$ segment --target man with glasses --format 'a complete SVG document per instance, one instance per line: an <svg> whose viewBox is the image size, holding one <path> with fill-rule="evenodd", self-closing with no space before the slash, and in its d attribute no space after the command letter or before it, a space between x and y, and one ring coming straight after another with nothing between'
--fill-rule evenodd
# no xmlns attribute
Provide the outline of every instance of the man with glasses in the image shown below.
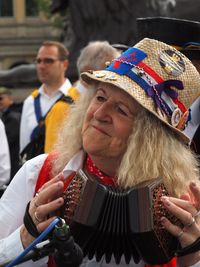
<svg viewBox="0 0 200 267"><path fill-rule="evenodd" d="M58 116L50 115L50 113L55 107L63 96L68 95L74 99L78 93L72 88L71 82L65 76L69 64L68 59L68 51L64 45L58 42L52 41L45 41L39 49L35 62L36 64L37 74L39 79L42 84L38 90L36 90L29 96L25 100L23 106L20 129L20 150L24 158L23 150L26 150L27 146L34 140L37 134L38 128L41 124L45 124L45 136L44 151L40 152L50 152L57 135L56 131L63 119L65 114L64 110L67 110L69 105L61 105L59 114L55 112ZM24 161L28 159L26 154L24 159ZM46 143L48 138L48 145ZM39 141L37 141L39 147Z"/></svg>

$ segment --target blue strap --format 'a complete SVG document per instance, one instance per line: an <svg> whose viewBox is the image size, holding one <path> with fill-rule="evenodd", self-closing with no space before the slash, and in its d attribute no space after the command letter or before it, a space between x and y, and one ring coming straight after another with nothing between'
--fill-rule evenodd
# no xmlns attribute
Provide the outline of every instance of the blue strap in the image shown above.
<svg viewBox="0 0 200 267"><path fill-rule="evenodd" d="M38 136L40 127L39 125L40 121L42 118L41 110L40 99L40 93L38 93L38 94L34 99L34 109L36 117L38 124L33 130L30 137L31 141Z"/></svg>
<svg viewBox="0 0 200 267"><path fill-rule="evenodd" d="M40 97L40 93L38 93L38 94L34 99L34 108L36 117L38 124L33 130L31 134L30 139L31 141L38 137L38 136L40 132L41 125L40 124L42 119L44 120L46 116L54 105L57 102L61 100L67 103L71 104L73 103L73 99L69 96L67 96L63 94L61 96L51 107L47 112L43 118L41 112Z"/></svg>
<svg viewBox="0 0 200 267"><path fill-rule="evenodd" d="M41 111L40 98L40 93L38 93L38 94L34 99L34 108L36 116L37 122L39 123L42 117Z"/></svg>

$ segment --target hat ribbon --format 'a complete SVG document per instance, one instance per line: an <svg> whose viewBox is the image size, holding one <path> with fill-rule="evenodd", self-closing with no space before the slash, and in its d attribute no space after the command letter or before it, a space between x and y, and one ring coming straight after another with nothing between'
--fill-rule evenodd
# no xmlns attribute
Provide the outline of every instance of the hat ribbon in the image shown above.
<svg viewBox="0 0 200 267"><path fill-rule="evenodd" d="M178 95L178 94L175 90L171 88L172 86L179 90L183 90L184 89L183 84L181 81L177 80L169 80L165 81L162 81L164 82L155 85L149 86L146 91L147 95L151 97L155 102L158 107L164 111L167 115L171 115L173 111L162 98L162 94L163 92L172 99L177 99Z"/></svg>

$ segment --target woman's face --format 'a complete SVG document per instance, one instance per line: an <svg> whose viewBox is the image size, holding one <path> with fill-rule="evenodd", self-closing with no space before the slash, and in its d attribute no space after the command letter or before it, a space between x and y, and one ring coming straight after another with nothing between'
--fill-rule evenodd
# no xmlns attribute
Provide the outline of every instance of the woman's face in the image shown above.
<svg viewBox="0 0 200 267"><path fill-rule="evenodd" d="M126 149L127 143L129 137L132 132L134 117L140 108L138 103L129 95L125 92L112 85L100 83L96 92L96 93L91 102L86 113L84 121L82 130L83 142L83 147L86 152L92 156L103 157L109 157L116 158L116 160L121 160Z"/></svg>

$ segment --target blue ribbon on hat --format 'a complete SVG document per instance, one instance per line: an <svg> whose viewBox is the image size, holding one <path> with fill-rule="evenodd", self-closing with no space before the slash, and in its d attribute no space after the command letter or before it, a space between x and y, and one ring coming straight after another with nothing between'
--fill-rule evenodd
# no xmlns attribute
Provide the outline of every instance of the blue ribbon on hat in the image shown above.
<svg viewBox="0 0 200 267"><path fill-rule="evenodd" d="M175 99L178 97L178 93L173 89L171 88L172 86L179 90L183 90L184 88L182 81L178 80L171 80L163 81L162 83L151 86L150 84L141 77L133 72L131 69L130 71L125 74L126 76L130 78L134 81L145 91L147 95L153 99L156 105L164 111L167 115L171 115L173 111L162 98L161 94L163 92L170 97L170 98ZM166 111L167 109L167 113Z"/></svg>
<svg viewBox="0 0 200 267"><path fill-rule="evenodd" d="M155 86L150 86L146 91L147 95L154 99L155 102L158 107L165 111L163 108L162 103L163 102L169 113L172 114L173 111L172 111L164 100L163 100L161 95L163 91L164 93L170 97L170 98L175 99L178 97L178 93L173 89L171 88L172 86L179 90L183 90L184 88L182 81L178 80L168 80L159 84L153 85ZM159 100L162 99L162 102Z"/></svg>
<svg viewBox="0 0 200 267"><path fill-rule="evenodd" d="M130 48L127 50L118 58L107 67L106 70L114 72L120 75L126 75L131 69L145 58L147 57L147 54L141 50L140 50L136 48Z"/></svg>

